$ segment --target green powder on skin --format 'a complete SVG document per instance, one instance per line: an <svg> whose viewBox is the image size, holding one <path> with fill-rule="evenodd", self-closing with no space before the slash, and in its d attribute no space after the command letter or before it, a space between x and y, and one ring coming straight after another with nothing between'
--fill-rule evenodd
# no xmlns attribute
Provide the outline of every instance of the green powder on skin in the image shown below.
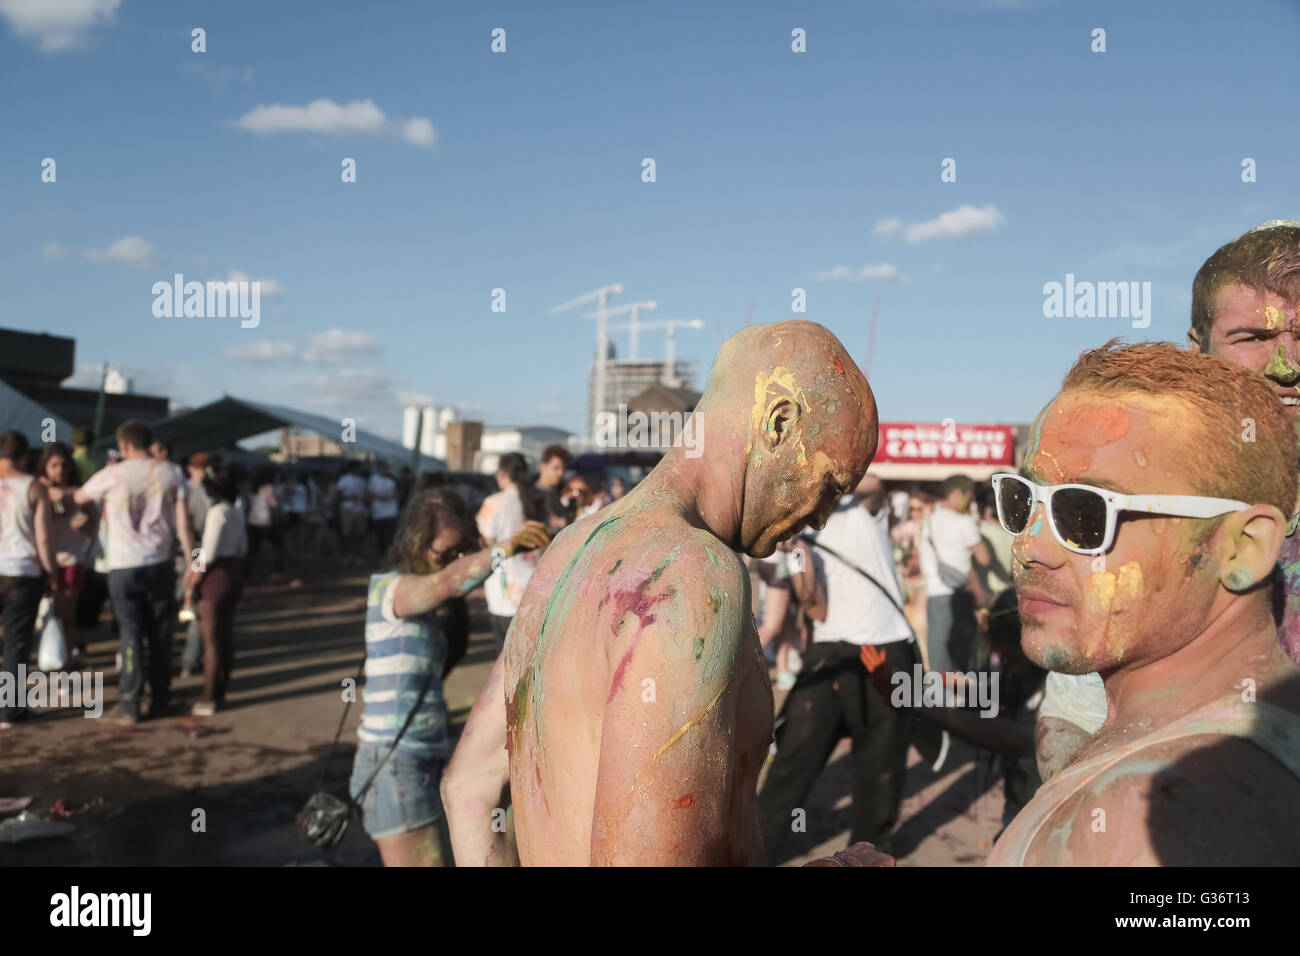
<svg viewBox="0 0 1300 956"><path fill-rule="evenodd" d="M1270 359L1268 364L1263 371L1266 376L1277 378L1292 378L1300 374L1300 370L1291 365L1286 357L1284 346L1279 346Z"/></svg>

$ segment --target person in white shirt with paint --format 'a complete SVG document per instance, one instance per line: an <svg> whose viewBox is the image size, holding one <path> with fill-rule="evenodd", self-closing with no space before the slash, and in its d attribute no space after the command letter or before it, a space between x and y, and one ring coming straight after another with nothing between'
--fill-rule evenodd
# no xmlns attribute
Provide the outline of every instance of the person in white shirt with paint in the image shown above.
<svg viewBox="0 0 1300 956"><path fill-rule="evenodd" d="M175 540L179 537L183 554L192 555L193 544L187 509L188 484L178 465L151 457L152 432L146 425L131 420L118 427L116 434L122 461L101 470L74 493L75 503L103 502L103 511L111 528L109 539L109 589L120 626L123 659L116 721L134 724L140 717L140 701L144 686L144 662L147 645L151 699L149 717L165 716L170 706L171 646L176 615L175 568L172 557Z"/></svg>

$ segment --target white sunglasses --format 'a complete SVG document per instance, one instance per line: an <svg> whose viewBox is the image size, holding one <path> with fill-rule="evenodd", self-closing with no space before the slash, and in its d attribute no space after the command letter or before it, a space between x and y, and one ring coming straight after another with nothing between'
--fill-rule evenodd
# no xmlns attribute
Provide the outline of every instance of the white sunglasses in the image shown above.
<svg viewBox="0 0 1300 956"><path fill-rule="evenodd" d="M1128 495L1083 484L1040 485L1016 474L998 473L992 479L998 517L1003 528L1014 536L1024 532L1039 503L1044 503L1048 523L1055 537L1066 550L1083 555L1093 556L1105 553L1113 545L1118 511L1129 511L1168 516L1206 519L1249 509L1251 505L1237 500L1187 495Z"/></svg>

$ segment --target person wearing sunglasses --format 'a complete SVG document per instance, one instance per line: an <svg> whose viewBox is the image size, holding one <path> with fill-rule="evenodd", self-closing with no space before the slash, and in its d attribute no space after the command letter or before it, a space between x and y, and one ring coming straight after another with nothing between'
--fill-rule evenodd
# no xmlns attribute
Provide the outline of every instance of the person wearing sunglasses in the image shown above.
<svg viewBox="0 0 1300 956"><path fill-rule="evenodd" d="M1300 221L1270 220L1227 243L1214 252L1198 270L1192 285L1191 324L1187 337L1190 347L1265 375L1295 424L1300 421ZM1046 780L1068 762L1084 741L1104 723L1107 700L1098 674L1071 675L1049 674L1038 729L1038 770ZM1292 661L1300 665L1300 518L1291 520L1273 574L1273 611L1279 638ZM1293 445L1297 436L1286 438Z"/></svg>
<svg viewBox="0 0 1300 956"><path fill-rule="evenodd" d="M1036 419L1021 472L994 477L999 522L1013 537L1013 567L1026 655L1040 666L1068 674L1100 673L1109 703L1109 717L1060 773L1048 780L995 844L987 862L998 865L1256 865L1300 862L1300 833L1294 826L1294 809L1300 796L1300 674L1278 645L1270 600L1271 575L1295 500L1298 472L1289 418L1264 379L1216 358L1165 344L1109 345L1083 354L1065 378L1062 390Z"/></svg>

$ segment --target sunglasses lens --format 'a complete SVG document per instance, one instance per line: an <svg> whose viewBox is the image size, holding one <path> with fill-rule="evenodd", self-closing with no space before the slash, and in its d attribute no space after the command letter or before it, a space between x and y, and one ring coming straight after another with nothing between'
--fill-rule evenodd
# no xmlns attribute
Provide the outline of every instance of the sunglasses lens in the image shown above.
<svg viewBox="0 0 1300 956"><path fill-rule="evenodd" d="M1051 498L1052 519L1060 536L1069 546L1085 550L1094 550L1101 547L1104 541L1107 517L1106 501L1095 492L1074 488L1058 490Z"/></svg>
<svg viewBox="0 0 1300 956"><path fill-rule="evenodd" d="M1003 526L1009 533L1018 534L1024 530L1033 509L1033 500L1031 487L1025 482L1018 479L1008 477L1001 480L998 491L999 508Z"/></svg>

